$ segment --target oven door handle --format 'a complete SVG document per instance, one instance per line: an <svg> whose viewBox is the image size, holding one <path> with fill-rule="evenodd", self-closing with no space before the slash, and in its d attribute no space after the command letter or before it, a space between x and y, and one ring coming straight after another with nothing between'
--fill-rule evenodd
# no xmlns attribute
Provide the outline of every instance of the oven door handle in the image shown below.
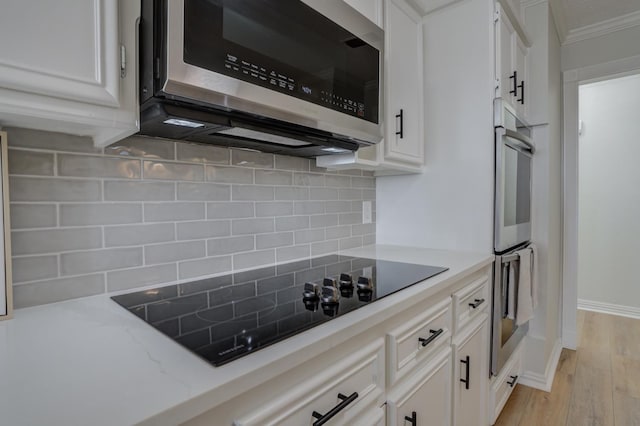
<svg viewBox="0 0 640 426"><path fill-rule="evenodd" d="M535 151L535 148L530 138L525 135L512 130L501 127L496 127L495 129L497 138L498 136L500 139L509 138L505 141L502 142L507 144L514 149L527 154L533 155Z"/></svg>

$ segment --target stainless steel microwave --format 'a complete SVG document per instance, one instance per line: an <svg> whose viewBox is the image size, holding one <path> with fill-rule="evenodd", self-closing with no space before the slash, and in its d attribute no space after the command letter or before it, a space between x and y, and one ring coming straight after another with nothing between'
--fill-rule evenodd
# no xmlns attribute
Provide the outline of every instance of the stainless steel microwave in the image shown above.
<svg viewBox="0 0 640 426"><path fill-rule="evenodd" d="M384 34L382 30L341 0L143 0L140 36L140 64L141 134L309 157L356 150L361 146L375 144L382 139L382 73Z"/></svg>

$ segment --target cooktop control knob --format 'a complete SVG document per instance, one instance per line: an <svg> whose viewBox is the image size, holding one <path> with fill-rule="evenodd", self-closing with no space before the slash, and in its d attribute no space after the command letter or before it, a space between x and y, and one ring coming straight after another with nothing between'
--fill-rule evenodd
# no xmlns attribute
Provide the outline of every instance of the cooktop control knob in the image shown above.
<svg viewBox="0 0 640 426"><path fill-rule="evenodd" d="M318 286L316 283L308 282L304 284L303 295L303 300L317 300L319 291Z"/></svg>
<svg viewBox="0 0 640 426"><path fill-rule="evenodd" d="M339 301L339 293L337 288L332 286L323 286L321 294L321 300L323 304L337 304Z"/></svg>
<svg viewBox="0 0 640 426"><path fill-rule="evenodd" d="M351 275L343 273L341 273L340 276L339 281L339 285L341 288L344 287L353 287L353 279Z"/></svg>
<svg viewBox="0 0 640 426"><path fill-rule="evenodd" d="M373 291L373 286L372 279L368 277L362 277L362 276L358 278L358 280L357 284L358 290L367 291Z"/></svg>
<svg viewBox="0 0 640 426"><path fill-rule="evenodd" d="M353 296L354 289L353 280L351 275L342 273L339 279L339 287L341 296L344 297L349 298Z"/></svg>
<svg viewBox="0 0 640 426"><path fill-rule="evenodd" d="M323 281L323 287L332 287L337 288L337 283L335 279L326 277Z"/></svg>
<svg viewBox="0 0 640 426"><path fill-rule="evenodd" d="M310 299L304 298L303 301L306 310L313 312L317 312L319 305L319 300L318 298L314 299Z"/></svg>

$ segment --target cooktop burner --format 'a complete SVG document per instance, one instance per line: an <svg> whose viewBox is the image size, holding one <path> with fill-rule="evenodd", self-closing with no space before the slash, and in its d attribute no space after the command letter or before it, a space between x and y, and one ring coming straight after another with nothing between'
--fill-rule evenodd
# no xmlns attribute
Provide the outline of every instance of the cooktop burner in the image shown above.
<svg viewBox="0 0 640 426"><path fill-rule="evenodd" d="M337 255L336 254L196 281L114 296L113 300L160 331L213 364L218 366L342 315L445 271L447 268Z"/></svg>

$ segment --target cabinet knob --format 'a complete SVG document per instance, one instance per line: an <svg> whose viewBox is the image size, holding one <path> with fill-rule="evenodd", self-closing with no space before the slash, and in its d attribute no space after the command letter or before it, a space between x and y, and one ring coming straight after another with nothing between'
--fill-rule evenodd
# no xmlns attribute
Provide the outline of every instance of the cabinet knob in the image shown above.
<svg viewBox="0 0 640 426"><path fill-rule="evenodd" d="M516 383L518 377L516 374L515 376L511 376L509 377L513 380L507 382L507 384L511 387L513 387Z"/></svg>

